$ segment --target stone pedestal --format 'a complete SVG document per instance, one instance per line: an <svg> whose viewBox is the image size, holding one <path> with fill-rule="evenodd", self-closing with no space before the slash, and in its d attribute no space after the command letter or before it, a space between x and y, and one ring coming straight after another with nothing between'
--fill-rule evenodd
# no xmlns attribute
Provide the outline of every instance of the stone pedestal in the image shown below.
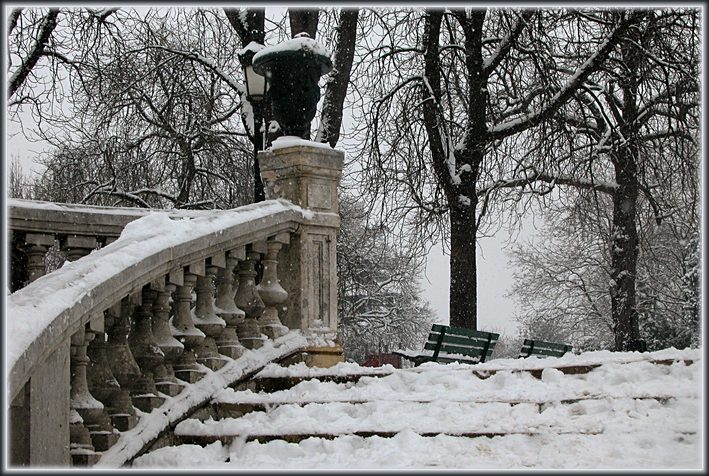
<svg viewBox="0 0 709 476"><path fill-rule="evenodd" d="M342 172L344 152L332 149L326 145L303 140L289 142L290 146L259 152L260 167L268 199L284 198L304 208L320 213L292 235L290 245L281 251L279 257L279 267L281 271L281 284L289 296L289 307L281 315L281 322L289 328L307 330L318 320L333 331L337 331L337 287L336 240L340 225L337 188Z"/></svg>

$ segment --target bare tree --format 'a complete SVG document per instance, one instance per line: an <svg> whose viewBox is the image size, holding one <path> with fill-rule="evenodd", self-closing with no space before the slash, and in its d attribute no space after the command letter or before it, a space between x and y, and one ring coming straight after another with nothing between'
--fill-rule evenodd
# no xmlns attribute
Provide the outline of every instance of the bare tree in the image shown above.
<svg viewBox="0 0 709 476"><path fill-rule="evenodd" d="M671 228L673 217L680 216L694 226L697 220L683 211L696 209L698 157L698 23L696 10L668 10L644 11L640 22L623 38L605 66L585 82L575 98L558 115L558 122L566 139L558 146L568 154L556 154L552 162L547 155L530 162L530 167L519 182L528 184L531 177L549 184L589 189L607 195L612 203L611 230L604 238L610 255L609 280L614 348L621 350L632 349L641 337L636 289L638 278L638 257L641 250L639 227L653 217L657 227L665 220ZM628 12L619 11L610 13L611 18L628 16ZM644 217L642 206L652 211L652 217Z"/></svg>
<svg viewBox="0 0 709 476"><path fill-rule="evenodd" d="M379 197L378 202L385 216L408 222L425 237L431 236L431 224L448 236L450 251L450 313L452 325L473 328L477 327L476 240L491 224L492 209L500 205L497 180L515 173L523 164L526 153L514 144L547 125L590 76L599 69L640 16L637 12L608 22L610 31L604 31L595 17L562 10L541 10L431 9L424 12L406 10L381 13L377 20L384 33L380 42L372 47L377 59L368 83L364 85L376 99L368 106L372 113L365 116L368 129L362 133L369 147L362 158L366 187Z"/></svg>
<svg viewBox="0 0 709 476"><path fill-rule="evenodd" d="M338 311L340 334L346 355L360 361L366 358L367 350L385 352L400 348L419 348L434 319L434 313L429 306L420 296L420 290L417 283L422 273L422 260L410 251L387 243L385 228L367 225L367 207L355 198L342 195L340 211L342 222L337 244L338 252Z"/></svg>

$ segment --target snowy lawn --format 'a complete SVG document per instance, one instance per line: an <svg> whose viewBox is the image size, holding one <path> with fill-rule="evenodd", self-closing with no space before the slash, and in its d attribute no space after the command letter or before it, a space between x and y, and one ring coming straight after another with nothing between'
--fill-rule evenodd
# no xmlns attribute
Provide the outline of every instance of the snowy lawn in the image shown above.
<svg viewBox="0 0 709 476"><path fill-rule="evenodd" d="M376 371L392 374L379 377L362 377L358 382L341 384L308 379L290 389L268 394L226 389L216 394L215 401L230 403L269 403L268 412L251 412L240 418L200 421L188 418L177 426L176 435L237 435L229 445L218 441L204 447L189 445L158 449L135 460L133 467L241 469L395 469L564 468L587 469L610 468L639 469L667 468L686 469L703 467L702 363L700 350L668 350L652 353L614 353L594 352L555 359L500 359L477 365L427 363L417 368L397 370L387 366ZM344 363L330 369L309 369L300 363L285 369L271 364L259 375L314 377L325 374L367 373L374 370ZM308 436L298 443L246 441L249 435L314 435L339 435L332 439ZM604 363L586 374L565 375L553 366L592 365ZM485 367L498 372L484 380L473 374L473 370ZM679 361L669 365L653 364L650 360L694 359L691 366ZM515 369L545 367L541 379ZM359 436L356 432L391 432L393 437Z"/></svg>

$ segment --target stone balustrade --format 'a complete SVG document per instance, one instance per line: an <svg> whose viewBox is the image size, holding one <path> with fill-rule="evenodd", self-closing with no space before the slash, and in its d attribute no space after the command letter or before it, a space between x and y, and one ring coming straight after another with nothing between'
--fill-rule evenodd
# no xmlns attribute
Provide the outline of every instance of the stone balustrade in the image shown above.
<svg viewBox="0 0 709 476"><path fill-rule="evenodd" d="M225 211L167 211L83 206L9 199L9 226L19 263L25 263L24 269L14 269L13 282L25 285L8 297L7 320L8 345L6 351L10 413L10 463L14 466L47 466L92 465L126 431L133 427L142 413L149 413L186 387L270 339L276 339L293 329L305 331L322 322L334 334L337 328L335 243L339 223L336 189L342 166L342 152L304 143L260 153L260 162L269 201ZM67 262L57 270L45 274L44 255L54 245L65 253ZM257 282L256 263L263 265L263 277Z"/></svg>

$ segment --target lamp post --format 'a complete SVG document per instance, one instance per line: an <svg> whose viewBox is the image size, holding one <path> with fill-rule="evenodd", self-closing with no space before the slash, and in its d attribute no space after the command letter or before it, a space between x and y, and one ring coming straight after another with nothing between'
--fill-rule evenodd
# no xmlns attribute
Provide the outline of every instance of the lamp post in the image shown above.
<svg viewBox="0 0 709 476"><path fill-rule="evenodd" d="M263 76L255 72L252 63L253 58L256 53L263 48L263 45L255 42L250 42L239 54L239 59L244 71L246 86L246 98L252 107L253 117L254 161L253 171L254 173L254 202L265 201L265 196L264 189L260 174L260 169L258 161L258 151L263 149L264 141L264 133L262 132L263 112L263 108L266 95L268 91L268 84Z"/></svg>

